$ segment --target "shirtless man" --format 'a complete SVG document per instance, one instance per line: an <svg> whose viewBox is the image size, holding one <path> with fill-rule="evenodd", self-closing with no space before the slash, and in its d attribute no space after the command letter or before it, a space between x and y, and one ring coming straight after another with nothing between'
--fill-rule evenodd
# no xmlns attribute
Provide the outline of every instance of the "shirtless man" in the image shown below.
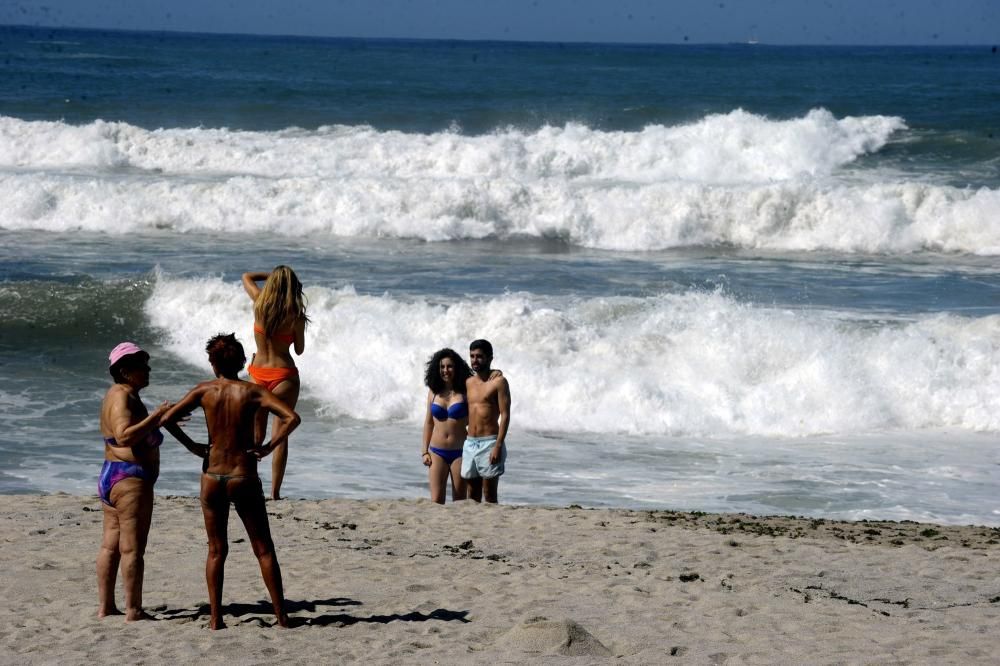
<svg viewBox="0 0 1000 666"><path fill-rule="evenodd" d="M463 448L461 476L468 481L469 499L479 502L485 498L486 503L497 503L499 478L503 474L506 455L505 438L508 430L510 417L510 394L508 382L500 373L490 373L494 350L488 341L480 339L470 343L470 364L473 374L466 381L468 407L468 435Z"/></svg>
<svg viewBox="0 0 1000 666"><path fill-rule="evenodd" d="M246 362L244 350L234 334L214 336L205 347L217 379L200 383L163 416L163 423L174 423L199 406L204 410L210 443L197 453L204 458L201 481L201 503L209 542L206 573L211 612L210 629L224 628L221 602L224 578L224 566L228 550L227 529L230 503L234 504L248 535L272 603L277 622L282 628L289 625L285 610L281 574L270 532L261 482L257 472L257 462L287 440L287 436L299 425L300 418L291 408L263 386L239 380L237 375ZM255 440L255 417L259 409L268 410L277 416L270 443L260 446Z"/></svg>

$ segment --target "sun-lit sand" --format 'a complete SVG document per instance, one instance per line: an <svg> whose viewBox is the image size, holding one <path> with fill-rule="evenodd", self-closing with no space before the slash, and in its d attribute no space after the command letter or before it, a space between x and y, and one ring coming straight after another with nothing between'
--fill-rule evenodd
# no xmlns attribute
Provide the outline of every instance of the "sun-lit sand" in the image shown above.
<svg viewBox="0 0 1000 666"><path fill-rule="evenodd" d="M994 663L1000 643L1000 529L885 522L849 523L780 517L465 504L438 506L426 501L286 500L268 503L293 629L275 628L258 570L238 519L232 514L225 594L227 630L210 632L203 570L206 547L198 500L190 497L158 497L146 561L145 606L158 620L126 625L119 616L97 620L94 565L101 529L101 509L95 497L0 495L5 600L0 623L3 663L191 663L197 659L243 663L604 663L615 660L630 663Z"/></svg>

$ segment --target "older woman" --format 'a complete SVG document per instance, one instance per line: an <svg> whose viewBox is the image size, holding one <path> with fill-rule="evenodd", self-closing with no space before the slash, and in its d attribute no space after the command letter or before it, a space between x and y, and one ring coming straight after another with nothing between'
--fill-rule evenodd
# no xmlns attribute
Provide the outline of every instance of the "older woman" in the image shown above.
<svg viewBox="0 0 1000 666"><path fill-rule="evenodd" d="M101 408L100 425L104 442L105 461L98 480L98 493L103 509L103 536L96 563L99 601L98 616L120 615L114 596L117 572L121 568L124 585L126 622L151 618L141 609L145 551L153 506L153 488L159 474L160 460L159 449L164 437L158 429L170 403L164 402L151 414L139 398L139 392L150 383L149 354L132 342L122 342L109 353L109 371L115 383L107 391ZM175 424L162 424L170 433L192 452L202 455L207 447L196 443Z"/></svg>
<svg viewBox="0 0 1000 666"><path fill-rule="evenodd" d="M127 622L149 618L142 610L142 591L145 550L153 506L153 488L159 473L159 449L164 436L159 432L160 419L170 406L166 402L150 414L139 397L139 392L149 384L150 370L148 354L132 342L121 342L109 354L110 373L115 383L108 389L101 408L100 425L103 437L105 460L98 482L98 492L103 508L103 537L96 563L99 601L98 617L121 613L115 605L114 592L119 564L123 575Z"/></svg>
<svg viewBox="0 0 1000 666"><path fill-rule="evenodd" d="M265 387L283 402L294 409L300 392L299 374L290 352L293 347L297 356L303 353L305 345L304 331L308 321L302 285L291 267L280 265L270 272L247 272L242 277L242 283L253 304L256 353L246 370L254 382ZM272 462L271 499L281 499L280 491L287 462L287 441L283 441L273 452ZM257 424L261 432L266 426L266 417L262 411L263 422ZM262 441L264 433L260 433L257 440ZM263 289L257 285L264 280Z"/></svg>
<svg viewBox="0 0 1000 666"><path fill-rule="evenodd" d="M426 366L425 383L429 390L427 398L427 409L424 422L421 458L428 471L431 500L444 505L449 475L452 483L452 501L466 500L467 492L466 484L460 473L463 445L465 441L468 418L468 405L465 394L466 380L472 373L465 361L453 349L445 348L435 353Z"/></svg>

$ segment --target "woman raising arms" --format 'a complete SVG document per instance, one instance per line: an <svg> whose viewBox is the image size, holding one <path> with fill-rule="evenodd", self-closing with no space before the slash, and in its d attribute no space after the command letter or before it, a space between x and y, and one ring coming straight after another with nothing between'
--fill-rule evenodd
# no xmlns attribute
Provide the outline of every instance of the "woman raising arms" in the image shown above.
<svg viewBox="0 0 1000 666"><path fill-rule="evenodd" d="M293 347L296 355L301 355L305 347L304 333L308 319L301 283L291 267L280 265L270 272L247 272L242 277L242 283L253 304L256 351L247 370L252 380L267 389L294 410L300 391L299 374L290 351ZM283 441L273 451L271 499L281 499L280 490L287 462L287 441ZM266 413L262 411L260 416L258 440L262 441L266 420ZM263 288L257 285L263 280Z"/></svg>

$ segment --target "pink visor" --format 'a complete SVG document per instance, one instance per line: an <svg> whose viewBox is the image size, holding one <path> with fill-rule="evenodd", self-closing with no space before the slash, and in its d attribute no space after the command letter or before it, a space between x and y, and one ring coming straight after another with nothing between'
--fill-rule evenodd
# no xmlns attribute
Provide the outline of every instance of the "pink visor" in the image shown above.
<svg viewBox="0 0 1000 666"><path fill-rule="evenodd" d="M114 365L124 357L135 354L143 354L148 358L148 353L143 350L135 343L126 341L120 343L112 349L109 355L109 367Z"/></svg>

